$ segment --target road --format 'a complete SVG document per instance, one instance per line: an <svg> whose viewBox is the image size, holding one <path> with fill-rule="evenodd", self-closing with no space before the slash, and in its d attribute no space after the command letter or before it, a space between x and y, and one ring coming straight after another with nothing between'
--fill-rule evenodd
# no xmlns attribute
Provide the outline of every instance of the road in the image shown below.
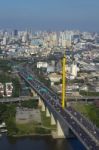
<svg viewBox="0 0 99 150"><path fill-rule="evenodd" d="M27 96L19 96L21 97L13 98L0 98L0 103L5 103L16 102L27 101L31 99L38 99L37 95L36 97L34 96L35 97Z"/></svg>

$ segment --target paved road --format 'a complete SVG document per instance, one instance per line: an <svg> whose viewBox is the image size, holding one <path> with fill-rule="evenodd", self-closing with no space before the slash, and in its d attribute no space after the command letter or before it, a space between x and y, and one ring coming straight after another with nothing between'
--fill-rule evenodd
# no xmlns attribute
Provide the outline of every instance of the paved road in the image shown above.
<svg viewBox="0 0 99 150"><path fill-rule="evenodd" d="M27 96L20 96L22 97L12 98L0 98L0 103L5 103L14 102L27 101L30 99L38 99L38 97L37 96L33 97Z"/></svg>

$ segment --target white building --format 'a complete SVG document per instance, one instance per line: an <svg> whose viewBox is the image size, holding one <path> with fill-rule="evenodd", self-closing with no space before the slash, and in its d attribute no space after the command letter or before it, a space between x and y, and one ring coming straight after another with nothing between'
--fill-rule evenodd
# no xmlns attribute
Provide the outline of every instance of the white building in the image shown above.
<svg viewBox="0 0 99 150"><path fill-rule="evenodd" d="M75 79L77 76L77 72L79 71L79 67L78 69L76 62L75 64L74 61L71 67L71 74Z"/></svg>
<svg viewBox="0 0 99 150"><path fill-rule="evenodd" d="M37 68L47 68L48 67L48 63L46 62L37 62Z"/></svg>
<svg viewBox="0 0 99 150"><path fill-rule="evenodd" d="M55 67L52 65L48 65L47 68L47 73L51 73L55 72Z"/></svg>
<svg viewBox="0 0 99 150"><path fill-rule="evenodd" d="M49 75L48 76L51 82L51 85L54 85L55 82L60 82L60 80L62 77L62 76L55 73L52 73Z"/></svg>
<svg viewBox="0 0 99 150"><path fill-rule="evenodd" d="M7 39L8 38L4 37L2 43L2 45L6 45L7 43Z"/></svg>
<svg viewBox="0 0 99 150"><path fill-rule="evenodd" d="M22 42L24 43L28 41L28 33L26 32L25 31L22 37Z"/></svg>

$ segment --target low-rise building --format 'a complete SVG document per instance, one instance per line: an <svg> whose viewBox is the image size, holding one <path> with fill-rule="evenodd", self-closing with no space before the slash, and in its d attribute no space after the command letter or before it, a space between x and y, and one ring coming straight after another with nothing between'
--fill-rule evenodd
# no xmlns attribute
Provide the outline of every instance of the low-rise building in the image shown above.
<svg viewBox="0 0 99 150"><path fill-rule="evenodd" d="M6 83L5 89L6 95L7 97L11 97L12 96L13 88L12 82L8 83Z"/></svg>
<svg viewBox="0 0 99 150"><path fill-rule="evenodd" d="M54 85L55 82L60 82L60 79L63 77L61 75L54 73L52 73L48 75L49 80L50 78L51 84L52 85Z"/></svg>
<svg viewBox="0 0 99 150"><path fill-rule="evenodd" d="M37 68L47 68L48 64L47 62L37 62Z"/></svg>

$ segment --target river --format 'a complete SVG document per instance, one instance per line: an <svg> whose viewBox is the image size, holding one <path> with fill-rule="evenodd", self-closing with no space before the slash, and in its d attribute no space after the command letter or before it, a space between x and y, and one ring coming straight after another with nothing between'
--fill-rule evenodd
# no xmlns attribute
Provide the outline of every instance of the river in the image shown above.
<svg viewBox="0 0 99 150"><path fill-rule="evenodd" d="M77 139L72 139L68 140L64 139L51 139L53 138L46 136L48 137L28 137L14 138L10 138L4 135L1 137L0 138L0 150L85 150L85 149Z"/></svg>

